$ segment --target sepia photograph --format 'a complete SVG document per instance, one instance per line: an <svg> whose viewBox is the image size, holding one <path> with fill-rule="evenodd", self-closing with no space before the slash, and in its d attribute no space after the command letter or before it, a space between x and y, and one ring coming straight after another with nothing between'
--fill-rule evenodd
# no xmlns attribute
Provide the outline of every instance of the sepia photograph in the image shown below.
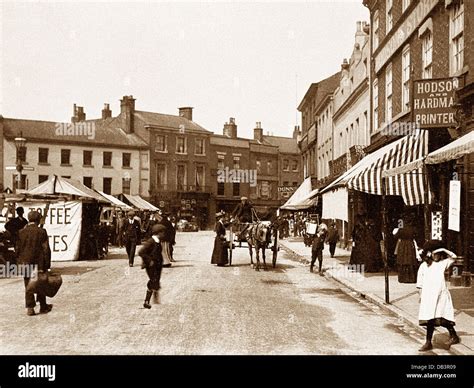
<svg viewBox="0 0 474 388"><path fill-rule="evenodd" d="M330 370L333 381L367 384L380 378L360 372L370 366L400 385L473 387L474 323L474 49L474 0L458 0L160 1L118 0L28 1L0 0L0 388L29 384L68 386L73 381L84 383L82 370L94 370L105 382L120 381L119 370L128 370L138 380L149 368L192 370L252 369L252 373L300 370L316 375Z"/></svg>

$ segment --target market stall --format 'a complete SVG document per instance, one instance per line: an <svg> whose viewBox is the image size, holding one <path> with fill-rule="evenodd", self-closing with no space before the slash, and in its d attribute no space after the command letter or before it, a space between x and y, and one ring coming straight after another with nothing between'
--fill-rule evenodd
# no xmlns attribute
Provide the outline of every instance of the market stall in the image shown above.
<svg viewBox="0 0 474 388"><path fill-rule="evenodd" d="M71 261L80 259L100 258L97 243L97 236L99 232L99 221L101 206L110 205L110 201L96 192L76 181L56 176L52 176L51 178L37 186L14 197L4 199L4 208L7 207L7 211L3 210L2 215L12 214L17 206L23 206L26 216L30 210L37 210L42 216L41 223L48 233L52 256L51 261ZM2 217L4 223L7 217Z"/></svg>

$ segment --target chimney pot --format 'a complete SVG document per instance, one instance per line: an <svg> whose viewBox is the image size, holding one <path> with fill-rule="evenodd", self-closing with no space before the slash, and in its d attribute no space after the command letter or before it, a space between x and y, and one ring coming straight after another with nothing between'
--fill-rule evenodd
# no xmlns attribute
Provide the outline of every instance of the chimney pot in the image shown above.
<svg viewBox="0 0 474 388"><path fill-rule="evenodd" d="M261 122L256 122L256 126L254 129L254 140L261 142L263 141L263 130L261 127Z"/></svg>
<svg viewBox="0 0 474 388"><path fill-rule="evenodd" d="M110 118L112 115L112 113L110 109L110 104L106 103L104 103L104 107L102 111L102 119Z"/></svg>
<svg viewBox="0 0 474 388"><path fill-rule="evenodd" d="M179 110L179 116L184 117L189 120L192 121L193 119L193 107L180 107Z"/></svg>

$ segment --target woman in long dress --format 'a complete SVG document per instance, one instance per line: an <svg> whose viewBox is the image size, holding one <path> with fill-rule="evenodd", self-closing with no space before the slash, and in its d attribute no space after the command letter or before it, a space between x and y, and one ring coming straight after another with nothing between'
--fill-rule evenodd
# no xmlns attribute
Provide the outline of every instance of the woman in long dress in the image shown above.
<svg viewBox="0 0 474 388"><path fill-rule="evenodd" d="M211 264L217 264L217 266L225 266L228 262L228 250L226 238L226 231L225 226L223 222L224 213L220 212L216 214L217 223L216 221L215 229L216 235L214 243L214 248L212 253Z"/></svg>
<svg viewBox="0 0 474 388"><path fill-rule="evenodd" d="M396 246L396 250L395 254L397 258L397 263L398 279L399 283L416 283L418 265L418 261L416 256L415 237L415 229L411 224L407 224L406 226L400 229L395 233L395 237L398 241Z"/></svg>
<svg viewBox="0 0 474 388"><path fill-rule="evenodd" d="M447 269L454 263L456 255L452 252L444 248L440 247L440 241L432 240L427 242L423 248L422 256L424 261L420 266L418 271L416 287L420 290L420 298L419 321L420 326L426 326L427 330L426 339L426 343L418 350L423 351L427 351L432 349L432 338L435 327L442 326L446 328L450 334L450 338L446 344L447 347L461 342L455 330L454 311L451 296L446 284L444 274Z"/></svg>

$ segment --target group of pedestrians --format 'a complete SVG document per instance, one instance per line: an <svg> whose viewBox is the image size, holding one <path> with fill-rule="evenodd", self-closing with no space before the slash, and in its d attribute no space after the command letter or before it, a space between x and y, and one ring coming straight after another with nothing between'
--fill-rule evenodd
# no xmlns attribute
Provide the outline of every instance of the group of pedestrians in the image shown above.
<svg viewBox="0 0 474 388"><path fill-rule="evenodd" d="M173 255L173 248L175 244L176 229L167 216L158 211L152 216L147 224L146 230L142 230L141 220L136 217L136 213L133 211L129 211L127 220L123 224L121 233L123 242L125 246L129 262L129 266L133 268L136 250L136 246L140 244L143 235L148 239L153 236L153 227L158 224L163 226L165 228L165 232L160 239L161 247L162 245L163 265L165 267L170 267L172 262L174 262Z"/></svg>
<svg viewBox="0 0 474 388"><path fill-rule="evenodd" d="M405 216L402 227L394 229L393 234L397 241L394 254L397 258L398 279L400 283L415 283L420 295L419 317L419 325L426 328L426 343L418 350L424 352L433 349L432 339L435 327L443 326L448 330L449 338L445 345L449 348L451 345L459 343L460 339L455 329L454 310L451 296L445 280L445 273L455 261L456 255L445 248L442 242L437 240L428 240L420 250L416 241L416 230L413 217ZM368 272L377 272L383 264L381 254L378 235L374 224L371 220L358 216L352 235L354 244L351 253L350 264L363 264ZM334 257L335 246L340 237L334 222L329 228L322 222L318 227L312 243L312 256L310 269L312 273L317 258L319 262L319 274L322 275L322 267L324 243L329 243L331 257Z"/></svg>
<svg viewBox="0 0 474 388"><path fill-rule="evenodd" d="M26 220L23 207L16 207L17 216L6 223L5 228L9 236L9 240L14 244L16 261L18 265L27 265L36 271L26 271L24 276L25 298L25 304L28 316L36 316L35 307L38 302L40 306L39 314L43 314L51 311L53 305L46 302L46 296L39 287L34 288L30 287L33 276L50 271L51 265L51 252L47 231L40 225L42 217L38 211L30 211ZM159 303L159 295L161 272L163 267L170 267L173 260L173 248L176 234L175 227L168 218L159 211L151 218L145 234L146 238L138 253L142 260L142 268L146 270L149 280L147 284L147 290L143 306L148 309L152 307L150 303L152 296L155 303ZM133 267L137 245L141 244L143 233L141 221L136 215L134 211L129 211L126 220L122 223L120 237L125 247L130 267Z"/></svg>

